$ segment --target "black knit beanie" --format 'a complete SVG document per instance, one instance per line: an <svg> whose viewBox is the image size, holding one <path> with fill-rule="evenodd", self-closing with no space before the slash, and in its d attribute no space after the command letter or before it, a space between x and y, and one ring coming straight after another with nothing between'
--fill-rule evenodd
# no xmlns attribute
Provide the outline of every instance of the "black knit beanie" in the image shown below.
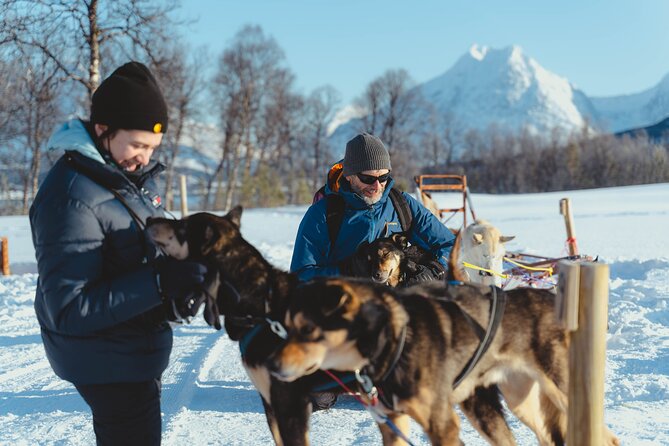
<svg viewBox="0 0 669 446"><path fill-rule="evenodd" d="M388 151L382 141L376 136L366 133L362 133L347 142L345 155L343 163L343 175L344 177L356 174L364 171L386 169L391 170L391 165Z"/></svg>
<svg viewBox="0 0 669 446"><path fill-rule="evenodd" d="M168 124L167 105L154 77L146 66L141 63L132 61L118 68L107 78L100 85L93 95L91 109L91 122L106 125L116 129L139 130L144 130L156 133L165 133Z"/></svg>

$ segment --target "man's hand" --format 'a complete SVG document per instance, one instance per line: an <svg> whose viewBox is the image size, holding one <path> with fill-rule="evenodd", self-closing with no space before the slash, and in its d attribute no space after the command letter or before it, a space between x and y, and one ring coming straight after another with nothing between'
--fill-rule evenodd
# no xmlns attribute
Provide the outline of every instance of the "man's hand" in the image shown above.
<svg viewBox="0 0 669 446"><path fill-rule="evenodd" d="M414 272L408 278L405 285L412 285L417 283L435 280L442 280L445 276L445 267L439 262L434 260L425 265L421 264L415 264Z"/></svg>

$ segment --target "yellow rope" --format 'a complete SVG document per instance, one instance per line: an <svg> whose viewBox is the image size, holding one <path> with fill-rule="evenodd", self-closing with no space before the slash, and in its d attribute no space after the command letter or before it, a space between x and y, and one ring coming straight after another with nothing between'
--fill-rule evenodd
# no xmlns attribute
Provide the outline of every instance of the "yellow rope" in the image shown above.
<svg viewBox="0 0 669 446"><path fill-rule="evenodd" d="M493 270L483 268L473 264L466 262L462 262L463 265L467 268L478 270L490 273L490 274L498 276L502 278L507 278L508 276L504 274L499 273Z"/></svg>
<svg viewBox="0 0 669 446"><path fill-rule="evenodd" d="M551 267L544 268L540 267L531 267L521 263L515 261L507 257L504 257L504 260L510 263L525 269L533 271L543 271L548 272L549 275L553 275L553 268Z"/></svg>

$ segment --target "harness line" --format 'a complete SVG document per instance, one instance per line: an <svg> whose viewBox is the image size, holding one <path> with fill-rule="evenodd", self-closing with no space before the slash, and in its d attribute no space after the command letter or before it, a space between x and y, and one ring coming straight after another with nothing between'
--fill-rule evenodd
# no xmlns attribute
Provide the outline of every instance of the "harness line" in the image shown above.
<svg viewBox="0 0 669 446"><path fill-rule="evenodd" d="M485 272L489 273L489 274L498 276L504 279L508 278L509 276L505 274L497 272L491 269L487 269L470 263L468 262L462 262L463 266L467 267L468 268Z"/></svg>
<svg viewBox="0 0 669 446"><path fill-rule="evenodd" d="M551 267L544 268L540 267L531 267L522 263L518 262L515 261L507 257L502 258L508 262L519 267L532 271L543 271L548 273L548 275L553 275L553 268Z"/></svg>
<svg viewBox="0 0 669 446"><path fill-rule="evenodd" d="M368 396L370 399L369 403L364 400L354 392L334 374L328 370L322 370L327 374L343 388L347 392L353 396L371 415L376 422L387 424L390 429L400 438L410 446L415 446L410 440L389 418L389 417L381 412L378 407L378 399L374 396ZM377 389L373 386L370 393L374 393ZM360 371L356 369L356 377L360 375ZM369 378L365 374L365 378Z"/></svg>

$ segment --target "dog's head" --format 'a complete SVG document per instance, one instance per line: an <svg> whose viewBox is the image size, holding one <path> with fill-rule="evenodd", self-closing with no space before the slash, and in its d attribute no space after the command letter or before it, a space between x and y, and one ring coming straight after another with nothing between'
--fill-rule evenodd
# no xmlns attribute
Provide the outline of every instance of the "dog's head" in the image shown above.
<svg viewBox="0 0 669 446"><path fill-rule="evenodd" d="M506 252L504 244L514 239L514 236L505 236L494 226L484 220L477 220L465 228L462 240L462 260L473 264L482 268L489 269L498 272L502 271L503 258ZM490 285L496 281L499 282L499 278L491 278L483 274L472 274L470 271L469 276L472 282Z"/></svg>
<svg viewBox="0 0 669 446"><path fill-rule="evenodd" d="M237 206L226 215L221 217L205 212L193 214L185 218L177 220L162 218L150 218L146 225L146 232L148 239L169 256L182 260L189 258L194 259L203 259L212 254L220 253L237 238L241 237L240 230L240 225L242 210L241 206Z"/></svg>
<svg viewBox="0 0 669 446"><path fill-rule="evenodd" d="M284 381L291 381L314 372L319 369L329 369L343 371L351 371L365 367L388 339L388 328L398 332L402 330L393 326L405 322L403 318L394 318L390 307L383 302L389 300L400 306L394 298L384 300L384 293L390 292L388 288L368 282L347 279L331 278L311 281L297 289L291 299L290 307L285 319L285 325L288 332L288 340L268 361L268 367L273 375ZM400 313L406 315L401 308Z"/></svg>
<svg viewBox="0 0 669 446"><path fill-rule="evenodd" d="M397 286L401 277L401 268L404 257L404 252L408 246L408 241L407 237L401 234L393 234L391 237L378 239L362 247L364 255L362 256L367 260L368 266L367 271L371 279L376 282L390 285L391 286Z"/></svg>

